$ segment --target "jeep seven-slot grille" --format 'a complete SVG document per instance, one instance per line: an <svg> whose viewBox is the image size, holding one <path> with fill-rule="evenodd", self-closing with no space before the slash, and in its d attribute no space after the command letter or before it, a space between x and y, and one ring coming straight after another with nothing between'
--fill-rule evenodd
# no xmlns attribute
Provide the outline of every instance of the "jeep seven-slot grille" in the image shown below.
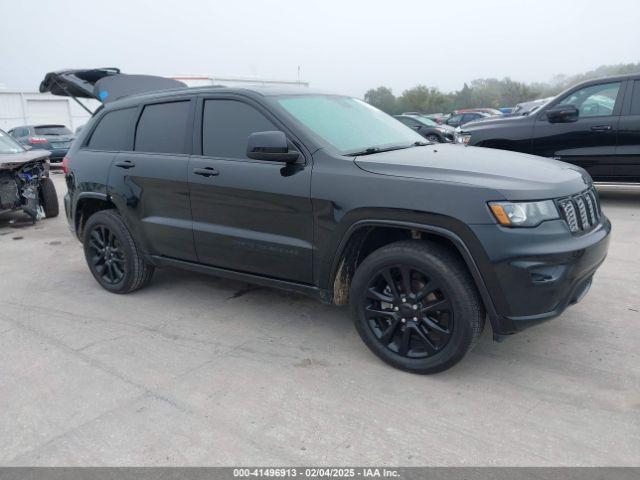
<svg viewBox="0 0 640 480"><path fill-rule="evenodd" d="M601 214L597 191L593 187L579 194L557 200L556 202L563 218L567 223L571 232L575 234L586 232L590 230L598 224L601 218Z"/></svg>

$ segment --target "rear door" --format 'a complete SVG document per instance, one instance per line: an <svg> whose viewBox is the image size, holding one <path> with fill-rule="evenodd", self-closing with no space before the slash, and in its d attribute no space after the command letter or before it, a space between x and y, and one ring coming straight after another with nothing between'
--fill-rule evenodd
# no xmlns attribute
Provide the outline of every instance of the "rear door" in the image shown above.
<svg viewBox="0 0 640 480"><path fill-rule="evenodd" d="M616 162L606 175L605 180L614 181L640 182L640 79L635 79L628 82L622 113L620 119L618 134L618 140L616 150Z"/></svg>
<svg viewBox="0 0 640 480"><path fill-rule="evenodd" d="M196 100L173 99L150 103L139 108L132 151L122 151L116 155L109 172L109 192L136 238L143 243L143 250L151 254L191 261L196 260L193 237L187 176L193 115Z"/></svg>
<svg viewBox="0 0 640 480"><path fill-rule="evenodd" d="M199 154L191 157L189 174L195 243L199 261L209 265L305 283L312 282L312 213L310 195L311 168L310 157L301 157L296 164L290 165L280 162L253 160L246 157L247 139L252 132L285 130L269 113L259 105L242 98L210 97L201 100L196 119L196 150Z"/></svg>
<svg viewBox="0 0 640 480"><path fill-rule="evenodd" d="M544 111L539 113L535 123L533 141L533 153L537 155L556 158L583 167L597 180L601 179L611 171L616 162L616 141L625 82L618 81L586 86L570 92L550 106L574 105L579 111L578 121L563 123L550 123Z"/></svg>

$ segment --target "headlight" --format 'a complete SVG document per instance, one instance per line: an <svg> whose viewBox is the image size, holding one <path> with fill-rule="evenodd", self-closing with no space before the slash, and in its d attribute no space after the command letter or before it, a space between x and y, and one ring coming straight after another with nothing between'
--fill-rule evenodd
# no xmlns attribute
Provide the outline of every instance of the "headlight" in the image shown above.
<svg viewBox="0 0 640 480"><path fill-rule="evenodd" d="M555 203L551 200L536 202L490 202L489 206L496 219L501 225L511 227L533 227L537 226L544 221L560 218Z"/></svg>
<svg viewBox="0 0 640 480"><path fill-rule="evenodd" d="M457 132L455 134L455 142L458 143L466 145L469 143L471 136L470 134L464 134Z"/></svg>

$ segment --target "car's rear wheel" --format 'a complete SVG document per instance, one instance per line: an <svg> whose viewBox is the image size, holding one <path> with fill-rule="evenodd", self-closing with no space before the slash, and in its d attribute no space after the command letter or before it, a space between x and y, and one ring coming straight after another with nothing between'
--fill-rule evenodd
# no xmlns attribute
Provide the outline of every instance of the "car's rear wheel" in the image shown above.
<svg viewBox="0 0 640 480"><path fill-rule="evenodd" d="M154 267L146 263L133 238L119 214L113 210L103 210L92 215L88 220L84 228L83 243L86 261L94 277L103 288L114 293L129 293L142 287L150 281L154 271Z"/></svg>
<svg viewBox="0 0 640 480"><path fill-rule="evenodd" d="M367 257L357 269L351 286L350 299L356 328L363 340L371 350L383 360L393 366L410 372L426 374L445 370L456 364L475 344L483 329L485 313L475 286L466 267L457 255L447 248L435 243L414 240L397 242L379 249Z"/></svg>
<svg viewBox="0 0 640 480"><path fill-rule="evenodd" d="M427 140L432 143L442 143L443 141L443 139L437 135L433 134L430 134L426 136L426 138Z"/></svg>
<svg viewBox="0 0 640 480"><path fill-rule="evenodd" d="M53 181L48 176L41 179L40 188L40 202L44 211L46 218L50 218L57 217L59 213L59 206L57 194Z"/></svg>

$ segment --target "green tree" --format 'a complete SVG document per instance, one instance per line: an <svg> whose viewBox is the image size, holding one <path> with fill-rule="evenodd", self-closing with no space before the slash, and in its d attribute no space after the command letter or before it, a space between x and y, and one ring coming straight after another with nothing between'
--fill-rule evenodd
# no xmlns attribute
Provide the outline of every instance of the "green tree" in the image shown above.
<svg viewBox="0 0 640 480"><path fill-rule="evenodd" d="M371 89L366 92L364 98L366 102L387 113L392 114L397 113L397 99L393 94L391 89L387 87L381 86L375 89Z"/></svg>
<svg viewBox="0 0 640 480"><path fill-rule="evenodd" d="M412 111L427 113L447 112L460 108L490 107L497 108L508 106L514 106L518 103L556 95L567 88L585 80L606 76L627 74L640 71L640 63L628 63L630 64L604 65L584 73L569 76L565 75L556 75L547 83L527 83L515 81L508 77L501 79L492 78L476 79L464 84L461 90L445 94L436 88L420 85L404 91L400 97L396 98L388 87L380 87L368 91L365 95L365 101L390 114Z"/></svg>

